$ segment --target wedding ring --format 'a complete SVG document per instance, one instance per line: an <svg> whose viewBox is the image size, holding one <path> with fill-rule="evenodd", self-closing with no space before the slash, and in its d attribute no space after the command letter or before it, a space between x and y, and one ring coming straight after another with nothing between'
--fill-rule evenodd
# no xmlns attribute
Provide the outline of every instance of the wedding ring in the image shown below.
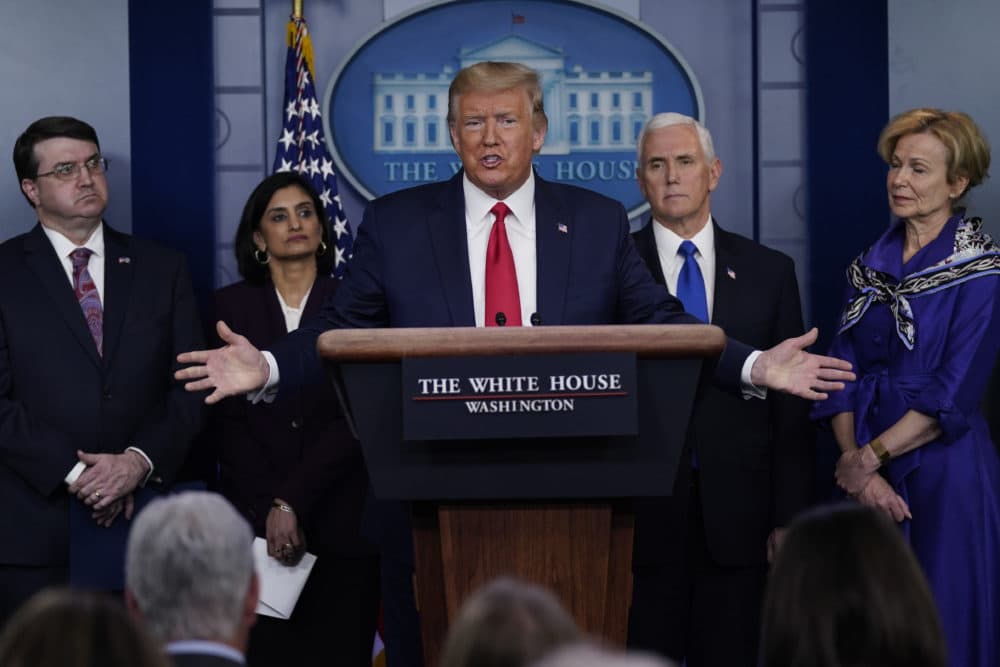
<svg viewBox="0 0 1000 667"><path fill-rule="evenodd" d="M94 498L98 500L102 497L102 492L101 494L100 488L93 493Z"/></svg>
<svg viewBox="0 0 1000 667"><path fill-rule="evenodd" d="M294 549L294 545L290 543L285 543L282 548L287 551L295 550Z"/></svg>

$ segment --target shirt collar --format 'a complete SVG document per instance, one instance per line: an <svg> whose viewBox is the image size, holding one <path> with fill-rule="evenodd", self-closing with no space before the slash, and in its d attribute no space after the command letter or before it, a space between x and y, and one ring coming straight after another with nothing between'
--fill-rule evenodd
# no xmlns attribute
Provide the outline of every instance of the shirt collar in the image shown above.
<svg viewBox="0 0 1000 667"><path fill-rule="evenodd" d="M535 181L532 169L525 183L504 200L516 220L506 223L519 225L529 232L533 232L534 217L533 213L534 205ZM490 216L490 209L499 201L482 191L470 181L467 174L463 174L463 189L467 219L473 226L485 225L493 220Z"/></svg>
<svg viewBox="0 0 1000 667"><path fill-rule="evenodd" d="M286 302L278 289L274 285L274 290L279 302L281 308L287 312L293 312L301 314L303 312L307 302L311 293L312 284L303 296L299 307L292 307Z"/></svg>
<svg viewBox="0 0 1000 667"><path fill-rule="evenodd" d="M104 258L105 254L105 247L102 223L97 226L92 234L89 238L82 246L78 246L61 233L44 225L41 225L43 231L60 258L66 258L75 250L81 247L85 247L91 250L94 255Z"/></svg>
<svg viewBox="0 0 1000 667"><path fill-rule="evenodd" d="M240 664L245 664L245 658L241 653L231 646L218 642L207 640L180 640L167 643L165 647L166 654L197 654L218 656L232 660Z"/></svg>
<svg viewBox="0 0 1000 667"><path fill-rule="evenodd" d="M676 257L679 248L684 239L666 226L658 223L655 219L651 219L656 246L660 255L665 258ZM700 254L704 256L714 249L714 228L710 213L707 222L690 240L695 244Z"/></svg>

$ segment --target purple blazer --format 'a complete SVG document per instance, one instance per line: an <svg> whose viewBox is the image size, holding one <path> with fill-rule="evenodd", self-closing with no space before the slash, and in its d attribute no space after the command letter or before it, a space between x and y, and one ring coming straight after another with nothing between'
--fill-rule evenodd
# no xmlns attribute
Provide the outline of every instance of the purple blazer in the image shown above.
<svg viewBox="0 0 1000 667"><path fill-rule="evenodd" d="M252 404L241 395L221 401L213 415L212 427L219 453L219 490L250 520L258 536L266 536L265 523L273 498L279 497L290 503L299 517L310 552L350 556L374 553L374 549L360 537L360 517L368 482L359 444L351 434L334 392L322 373L316 372L303 387L280 396L275 402ZM285 322L273 284L256 286L241 281L216 291L216 316L259 348L265 348L286 334ZM317 278L305 306L302 323L315 315L336 290L339 281L324 276ZM323 367L317 360L316 371Z"/></svg>

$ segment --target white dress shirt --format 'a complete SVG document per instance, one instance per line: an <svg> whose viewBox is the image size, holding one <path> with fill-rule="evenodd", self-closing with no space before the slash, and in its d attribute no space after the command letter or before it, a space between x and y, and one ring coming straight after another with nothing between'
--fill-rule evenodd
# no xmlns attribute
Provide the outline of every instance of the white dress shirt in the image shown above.
<svg viewBox="0 0 1000 667"><path fill-rule="evenodd" d="M303 296L298 308L290 306L286 303L279 291L275 288L275 293L281 307L286 326L286 332L294 332L300 325L305 305L311 292L311 286Z"/></svg>
<svg viewBox="0 0 1000 667"><path fill-rule="evenodd" d="M244 656L234 648L226 644L209 640L178 640L167 643L164 648L167 655L196 654L223 658L239 664L246 664Z"/></svg>
<svg viewBox="0 0 1000 667"><path fill-rule="evenodd" d="M92 251L88 261L87 269L94 284L103 308L103 298L106 256L103 229L103 223L98 225L87 241L78 246L61 233L42 224L42 229L52 245L61 262L71 287L75 288L73 284L73 273L71 253L79 248L86 248ZM77 462L69 472L64 479L67 485L72 484L87 467L83 462ZM133 446L128 446L125 451L131 450L136 452L145 460L149 467L146 475L141 481L141 485L145 484L153 472L153 465L151 460L140 448Z"/></svg>
<svg viewBox="0 0 1000 667"><path fill-rule="evenodd" d="M684 256L678 253L679 247L685 239L663 225L652 220L655 241L660 264L669 292L676 295L679 276L685 262ZM689 239L698 249L694 257L701 271L704 282L709 320L713 314L715 275L714 229L710 215L708 221L699 232Z"/></svg>
<svg viewBox="0 0 1000 667"><path fill-rule="evenodd" d="M103 306L105 247L103 229L103 224L99 224L86 242L79 246L74 243L61 233L43 225L42 229L59 257L71 287L73 283L73 272L70 254L79 248L86 248L92 251L87 268Z"/></svg>
<svg viewBox="0 0 1000 667"><path fill-rule="evenodd" d="M537 296L537 267L535 233L535 179L532 171L524 184L503 201L511 211L505 218L505 226L514 261L521 309L521 319L524 326L530 325L532 315L536 312ZM485 327L485 274L487 246L495 217L490 211L499 200L494 199L472 184L467 175L463 176L463 186L470 272L476 327Z"/></svg>

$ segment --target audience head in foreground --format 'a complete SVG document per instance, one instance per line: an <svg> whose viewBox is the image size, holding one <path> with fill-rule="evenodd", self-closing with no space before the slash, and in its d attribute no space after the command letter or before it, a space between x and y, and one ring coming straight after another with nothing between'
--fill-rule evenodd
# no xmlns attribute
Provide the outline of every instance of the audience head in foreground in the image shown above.
<svg viewBox="0 0 1000 667"><path fill-rule="evenodd" d="M674 663L650 653L613 651L588 643L580 643L558 649L539 661L533 663L531 667L673 667Z"/></svg>
<svg viewBox="0 0 1000 667"><path fill-rule="evenodd" d="M855 504L824 507L801 515L792 523L773 565L765 596L760 667L946 667L946 652L940 621L930 590L917 561L893 521L879 511Z"/></svg>
<svg viewBox="0 0 1000 667"><path fill-rule="evenodd" d="M130 619L122 605L106 595L87 591L60 589L49 589L36 593L8 622L0 638L0 665L10 667L166 667L169 662L160 648L145 631Z"/></svg>
<svg viewBox="0 0 1000 667"><path fill-rule="evenodd" d="M509 578L498 578L472 594L464 603L447 636L440 667L524 667L539 659L554 649L581 639L581 634L573 619L552 593L541 587Z"/></svg>
<svg viewBox="0 0 1000 667"><path fill-rule="evenodd" d="M165 644L187 640L205 640L228 646L241 653L245 652L249 630L254 621L259 589L252 556L253 533L249 525L223 497L209 492L185 492L152 502L137 516L129 538L126 557L126 600L129 608L146 626L155 638Z"/></svg>

